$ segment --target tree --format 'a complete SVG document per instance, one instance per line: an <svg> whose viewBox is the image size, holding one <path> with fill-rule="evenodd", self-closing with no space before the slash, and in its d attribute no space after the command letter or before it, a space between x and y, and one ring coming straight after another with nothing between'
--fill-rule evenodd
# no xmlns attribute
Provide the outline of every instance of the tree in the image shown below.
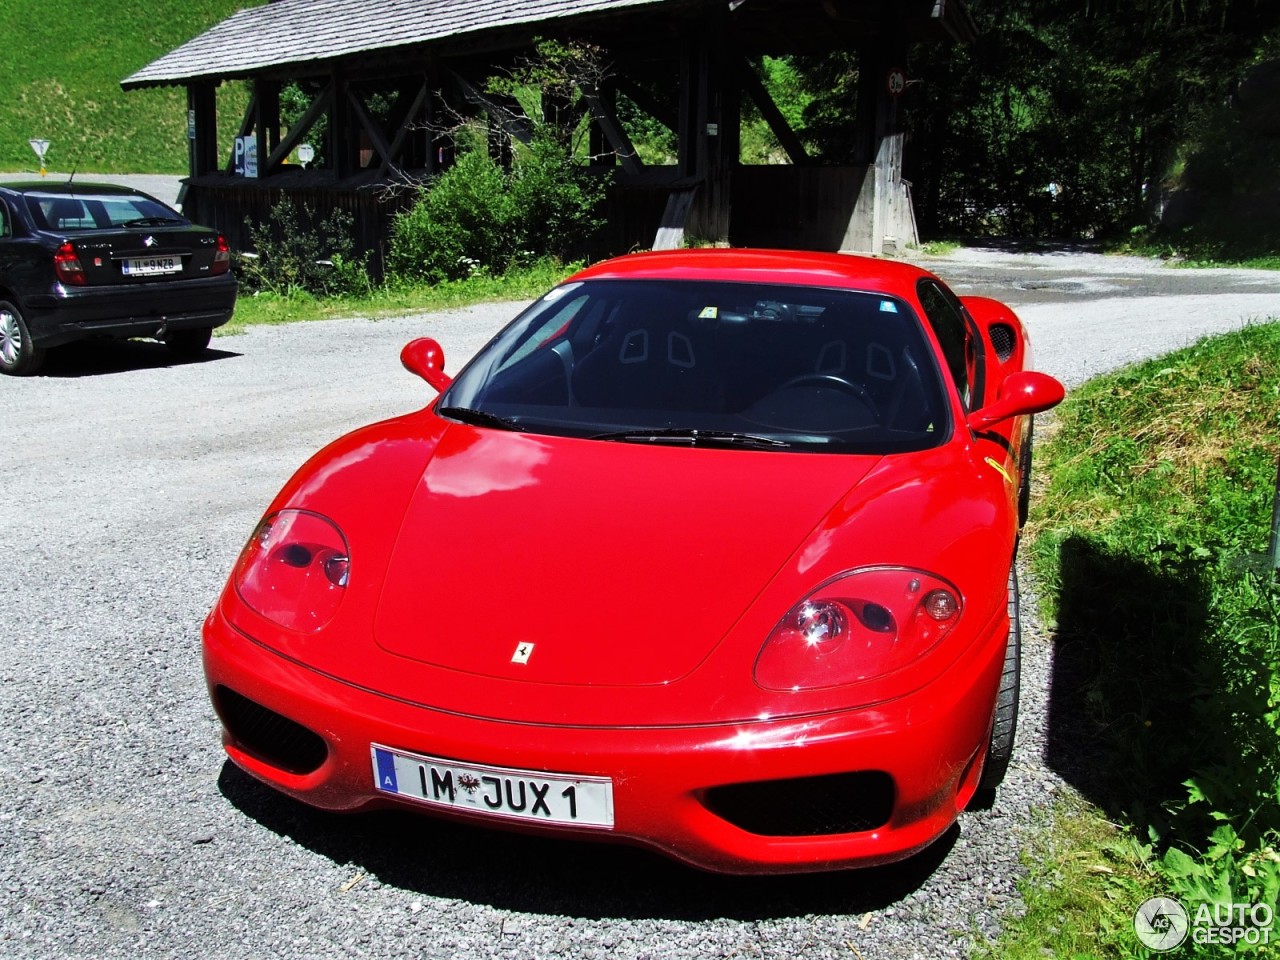
<svg viewBox="0 0 1280 960"><path fill-rule="evenodd" d="M927 232L1003 232L1066 236L1094 236L1151 221L1157 215L1159 192L1191 144L1196 143L1244 71L1280 28L1280 5L1258 0L1063 0L1050 4L1025 0L968 0L981 34L972 46L922 44L913 56L909 114L912 118L907 160L922 229Z"/></svg>

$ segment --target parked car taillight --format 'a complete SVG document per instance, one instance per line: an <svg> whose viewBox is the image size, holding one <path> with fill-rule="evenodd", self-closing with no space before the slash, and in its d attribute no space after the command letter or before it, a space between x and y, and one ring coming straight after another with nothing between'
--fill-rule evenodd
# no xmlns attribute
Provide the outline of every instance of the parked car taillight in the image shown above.
<svg viewBox="0 0 1280 960"><path fill-rule="evenodd" d="M61 282L74 285L85 285L84 271L74 247L70 241L64 241L54 255L54 265L56 276Z"/></svg>
<svg viewBox="0 0 1280 960"><path fill-rule="evenodd" d="M231 258L229 244L225 237L219 233L217 240L216 250L211 268L211 274L216 275L225 273L229 270Z"/></svg>

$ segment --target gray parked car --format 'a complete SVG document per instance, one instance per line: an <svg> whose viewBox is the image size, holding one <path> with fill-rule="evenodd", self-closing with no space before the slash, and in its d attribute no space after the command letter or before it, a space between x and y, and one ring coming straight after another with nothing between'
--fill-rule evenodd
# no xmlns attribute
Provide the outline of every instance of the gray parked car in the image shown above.
<svg viewBox="0 0 1280 960"><path fill-rule="evenodd" d="M105 184L38 181L0 184L0 373L19 375L36 372L49 348L74 341L98 338L152 337L163 341L180 357L196 356L208 347L213 329L232 318L237 292L226 239L214 230L193 223L157 199L126 187Z"/></svg>

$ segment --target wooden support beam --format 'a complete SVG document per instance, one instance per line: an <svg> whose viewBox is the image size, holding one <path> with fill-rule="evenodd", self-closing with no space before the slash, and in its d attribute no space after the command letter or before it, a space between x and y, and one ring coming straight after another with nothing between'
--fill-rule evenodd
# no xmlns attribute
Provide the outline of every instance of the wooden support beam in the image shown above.
<svg viewBox="0 0 1280 960"><path fill-rule="evenodd" d="M266 177L278 171L270 162L273 150L278 145L280 137L280 86L278 82L262 79L255 81L257 109L255 118L256 148L258 160L257 177Z"/></svg>
<svg viewBox="0 0 1280 960"><path fill-rule="evenodd" d="M810 161L805 148L784 117L750 61L743 58L738 63L738 76L744 91L755 105L793 164L802 165Z"/></svg>
<svg viewBox="0 0 1280 960"><path fill-rule="evenodd" d="M638 174L644 166L640 159L631 140L617 119L613 105L594 84L588 82L581 85L581 91L593 118L621 163L623 170L630 174Z"/></svg>
<svg viewBox="0 0 1280 960"><path fill-rule="evenodd" d="M853 141L853 161L855 165L867 165L875 162L880 132L878 127L884 71L888 66L883 57L878 55L868 44L858 48L857 61L858 74L855 101Z"/></svg>
<svg viewBox="0 0 1280 960"><path fill-rule="evenodd" d="M300 144L304 141L318 119L329 110L333 94L333 83L331 82L319 92L298 122L291 126L289 131L272 152L268 162L269 166L274 169Z"/></svg>
<svg viewBox="0 0 1280 960"><path fill-rule="evenodd" d="M354 90L348 87L347 92L347 97L354 115L358 123L367 135L374 150L381 159L380 167L384 169L392 164L392 153L383 133L370 116L363 102Z"/></svg>
<svg viewBox="0 0 1280 960"><path fill-rule="evenodd" d="M397 159L401 157L408 135L413 131L415 120L429 103L431 92L425 76L415 96L410 99L407 95L408 89L402 90L399 100L409 101L408 109L398 110L395 124L397 132L389 147L389 153L381 168L381 172L385 173L395 164ZM427 167L433 162L428 143ZM412 162L401 166L415 166Z"/></svg>
<svg viewBox="0 0 1280 960"><path fill-rule="evenodd" d="M679 66L677 140L677 164L681 177L691 177L697 175L698 163L697 157L698 129L699 68L699 48L692 38L687 36L682 39Z"/></svg>
<svg viewBox="0 0 1280 960"><path fill-rule="evenodd" d="M187 88L188 102L189 170L191 177L196 177L211 173L216 169L218 160L217 150L216 89L211 82L203 81L189 84Z"/></svg>
<svg viewBox="0 0 1280 960"><path fill-rule="evenodd" d="M704 55L701 67L701 108L704 124L700 134L703 158L700 167L705 186L701 196L702 217L698 227L705 238L716 243L728 242L732 199L732 174L738 165L740 153L740 100L734 64L738 55L732 46L724 21L729 14L726 7L707 17L703 32Z"/></svg>
<svg viewBox="0 0 1280 960"><path fill-rule="evenodd" d="M652 250L669 250L680 249L684 245L686 225L698 190L697 185L674 190L669 194L662 218L652 246Z"/></svg>
<svg viewBox="0 0 1280 960"><path fill-rule="evenodd" d="M352 175L356 169L356 148L351 136L351 111L347 95L349 81L344 71L335 67L330 75L333 95L329 102L330 106L328 122L328 154L331 168L338 179L344 179Z"/></svg>
<svg viewBox="0 0 1280 960"><path fill-rule="evenodd" d="M485 111L493 122L507 134L522 143L529 144L532 139L532 124L517 105L513 106L483 92L473 83L465 77L453 70L446 68L446 72L457 86L465 99L475 106Z"/></svg>
<svg viewBox="0 0 1280 960"><path fill-rule="evenodd" d="M673 132L678 132L679 122L679 109L677 104L669 99L660 99L645 87L628 76L618 75L613 79L617 89L644 111Z"/></svg>

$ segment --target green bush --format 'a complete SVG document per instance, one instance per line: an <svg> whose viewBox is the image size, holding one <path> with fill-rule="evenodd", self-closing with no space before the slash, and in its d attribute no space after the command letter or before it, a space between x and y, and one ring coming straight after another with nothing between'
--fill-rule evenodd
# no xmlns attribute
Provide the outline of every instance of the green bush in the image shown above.
<svg viewBox="0 0 1280 960"><path fill-rule="evenodd" d="M511 203L518 212L518 242L515 260L522 264L546 255L563 259L601 224L594 212L604 195L605 183L573 164L555 140L546 134L535 137L532 143L517 153L517 160L509 177Z"/></svg>
<svg viewBox="0 0 1280 960"><path fill-rule="evenodd" d="M461 279L478 272L500 275L512 266L523 266L545 257L565 258L599 224L594 212L605 187L571 162L566 151L549 133L541 133L529 145L516 145L511 170L505 170L476 147L462 153L455 165L423 186L414 205L394 219L387 263L389 276L401 280L437 282Z"/></svg>
<svg viewBox="0 0 1280 960"><path fill-rule="evenodd" d="M312 208L297 205L287 197L274 206L267 219L250 225L249 232L255 252L241 255L237 264L237 275L251 291L267 290L284 296L303 292L317 296L332 296L366 293L371 289L365 262L354 255L353 216L345 211L335 210L321 219Z"/></svg>

